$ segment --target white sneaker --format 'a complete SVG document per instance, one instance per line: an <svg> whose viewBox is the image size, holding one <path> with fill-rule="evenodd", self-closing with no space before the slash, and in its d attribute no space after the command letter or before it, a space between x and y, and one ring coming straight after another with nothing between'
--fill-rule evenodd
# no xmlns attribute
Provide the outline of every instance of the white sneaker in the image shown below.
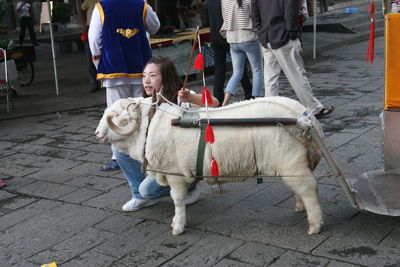
<svg viewBox="0 0 400 267"><path fill-rule="evenodd" d="M146 199L142 199L132 198L132 199L123 205L122 208L123 211L135 211L147 206L149 206L157 204L159 202L156 200Z"/></svg>
<svg viewBox="0 0 400 267"><path fill-rule="evenodd" d="M199 185L197 183L197 185L194 190L188 192L188 194L186 198L185 203L186 205L190 205L193 204L199 200L201 190Z"/></svg>

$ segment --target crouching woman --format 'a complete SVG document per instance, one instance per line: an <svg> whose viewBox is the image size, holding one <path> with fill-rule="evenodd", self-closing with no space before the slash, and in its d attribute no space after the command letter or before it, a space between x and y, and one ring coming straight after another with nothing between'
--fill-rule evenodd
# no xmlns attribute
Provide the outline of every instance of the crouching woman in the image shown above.
<svg viewBox="0 0 400 267"><path fill-rule="evenodd" d="M185 108L201 106L201 95L182 87L183 83L178 74L176 67L168 58L158 57L152 57L144 68L142 81L143 87L143 97L150 97L155 93L162 91L163 96L170 101L180 105ZM141 172L141 164L136 160L130 158L128 154L114 150L117 161L125 176L130 186L132 193L132 199L122 206L122 211L135 211L144 207L153 205L158 203L158 198L164 197L170 195L170 187L158 185L154 177L147 176ZM186 205L192 204L199 199L200 191L196 184L192 184L189 188L189 192L186 199ZM217 99L213 97L212 107L216 107L220 104Z"/></svg>

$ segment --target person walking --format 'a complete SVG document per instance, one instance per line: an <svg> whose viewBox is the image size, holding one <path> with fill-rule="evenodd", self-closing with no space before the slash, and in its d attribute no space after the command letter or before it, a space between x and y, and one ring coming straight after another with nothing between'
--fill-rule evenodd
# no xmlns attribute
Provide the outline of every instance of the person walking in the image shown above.
<svg viewBox="0 0 400 267"><path fill-rule="evenodd" d="M33 14L33 10L31 5L28 1L30 0L21 0L23 1L17 3L16 8L16 12L19 18L20 24L20 28L19 43L21 46L24 42L26 29L30 30L29 31L31 43L36 46L37 44L36 36L34 31L33 20L34 16Z"/></svg>
<svg viewBox="0 0 400 267"><path fill-rule="evenodd" d="M81 22L83 26L83 31L81 37L82 43L83 41L86 57L87 57L89 74L90 84L90 92L95 92L101 89L100 81L96 80L97 72L95 65L92 60L92 56L89 45L88 38L88 31L94 7L98 0L84 0L81 5L80 10L80 14Z"/></svg>
<svg viewBox="0 0 400 267"><path fill-rule="evenodd" d="M226 61L227 53L230 53L230 46L227 42L225 38L219 33L223 23L221 7L221 0L210 0L206 2L206 7L204 12L204 16L205 26L210 26L211 40L211 46L213 50L214 56L214 75L213 94L217 98L221 104L224 98L224 89L226 69ZM252 88L248 73L247 72L247 62L245 62L244 70L241 82L244 92L245 100L252 99Z"/></svg>
<svg viewBox="0 0 400 267"><path fill-rule="evenodd" d="M282 69L301 103L304 105L318 118L328 115L334 110L333 106L328 107L323 105L318 99L314 97L311 86L306 76L303 59L301 55L302 51L299 32L298 18L299 10L299 0L252 0L252 18L253 26L258 36L263 48L265 93L266 96L278 96L279 86L278 79Z"/></svg>
<svg viewBox="0 0 400 267"><path fill-rule="evenodd" d="M223 106L229 104L230 99L235 93L237 86L242 78L245 64L246 56L250 63L252 71L252 77L253 81L252 92L252 97L261 97L264 95L263 88L263 78L260 46L257 35L252 28L251 13L251 4L250 0L222 0L221 5L222 10L223 24L220 31L222 36L226 37L227 41L230 45L230 49L232 60L233 70L233 74L229 81L225 90Z"/></svg>
<svg viewBox="0 0 400 267"><path fill-rule="evenodd" d="M89 29L89 43L93 62L97 69L97 79L101 79L106 90L107 107L111 106L114 102L122 98L141 96L142 88L141 80L143 68L151 57L151 50L146 31L154 35L158 30L160 26L159 20L156 14L148 3L142 0L104 0L96 4L93 11ZM106 171L116 170L120 169L113 153L111 161L101 166L101 170Z"/></svg>

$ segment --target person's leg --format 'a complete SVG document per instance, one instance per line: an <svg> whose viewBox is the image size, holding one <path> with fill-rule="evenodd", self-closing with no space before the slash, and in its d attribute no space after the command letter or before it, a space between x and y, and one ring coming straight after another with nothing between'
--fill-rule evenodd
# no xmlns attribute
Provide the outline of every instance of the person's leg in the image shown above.
<svg viewBox="0 0 400 267"><path fill-rule="evenodd" d="M139 189L140 184L144 181L145 175L141 171L141 164L137 161L131 158L128 154L115 150L113 151L117 158L119 164L126 178L131 189L132 194L132 198L122 206L122 211L135 211L147 206L150 206L158 203L157 200L144 199L142 195L140 194Z"/></svg>
<svg viewBox="0 0 400 267"><path fill-rule="evenodd" d="M33 21L31 17L28 17L27 22L27 27L29 31L31 43L34 45L37 45L36 35L35 34Z"/></svg>
<svg viewBox="0 0 400 267"><path fill-rule="evenodd" d="M314 114L320 111L323 107L320 101L313 96L312 89L308 80L306 76L303 59L301 55L301 44L299 40L291 40L284 46L278 49L273 50L276 57L290 84L294 90L301 103L311 110Z"/></svg>
<svg viewBox="0 0 400 267"><path fill-rule="evenodd" d="M276 57L270 47L267 48L263 47L262 49L263 53L264 65L264 78L265 96L277 96L279 93L279 78L281 70L281 67Z"/></svg>
<svg viewBox="0 0 400 267"><path fill-rule="evenodd" d="M25 36L26 27L27 29L26 19L27 18L23 17L21 18L20 19L20 30L19 43L21 46L24 42Z"/></svg>
<svg viewBox="0 0 400 267"><path fill-rule="evenodd" d="M248 63L246 60L245 63L244 70L241 82L242 86L244 91L245 99L246 100L253 98L252 95L252 84L251 84L249 75L247 69L248 71Z"/></svg>
<svg viewBox="0 0 400 267"><path fill-rule="evenodd" d="M138 161L131 158L128 154L121 152L114 148L113 152L115 155L119 165L125 176L131 189L132 194L132 198L142 199L144 197L140 194L139 190L139 187L142 182L145 178L145 173L144 175L141 171L141 165Z"/></svg>
<svg viewBox="0 0 400 267"><path fill-rule="evenodd" d="M236 44L230 44L231 48L230 50L231 54L233 70L233 73L229 81L225 90L225 94L224 99L223 106L229 104L229 101L232 95L234 95L237 87L242 78L243 73L244 69L244 62L246 57L245 53L242 49L240 43Z"/></svg>
<svg viewBox="0 0 400 267"><path fill-rule="evenodd" d="M148 176L147 176L140 185L139 188L139 193L144 197L142 198L154 199L163 197L170 196L170 187L168 186L163 186L159 185L154 177Z"/></svg>
<svg viewBox="0 0 400 267"><path fill-rule="evenodd" d="M139 187L139 192L142 197L146 199L156 199L158 198L170 196L170 190L171 190L169 186L163 186L159 185L154 177L151 177L147 176L141 183ZM197 202L200 196L200 187L196 184L198 183L192 183L194 184L190 184L188 193L185 200L185 204L188 205L195 204L193 203Z"/></svg>
<svg viewBox="0 0 400 267"><path fill-rule="evenodd" d="M249 60L251 66L252 72L253 81L252 94L253 97L260 97L264 96L263 87L263 79L262 62L260 45L258 40L254 40L256 41L251 41L243 43L242 44L243 50L245 51L246 55Z"/></svg>
<svg viewBox="0 0 400 267"><path fill-rule="evenodd" d="M215 72L214 79L214 84L213 93L220 103L222 103L224 98L224 88L226 68L226 49L230 50L229 49L229 45L224 39L222 40L213 41L211 45L214 52L214 68Z"/></svg>
<svg viewBox="0 0 400 267"><path fill-rule="evenodd" d="M97 73L97 71L95 65L93 64L92 57L89 45L89 42L85 41L87 42L84 42L85 53L87 58L89 74L90 84L90 91L93 92L98 91L100 88L100 82L96 79Z"/></svg>

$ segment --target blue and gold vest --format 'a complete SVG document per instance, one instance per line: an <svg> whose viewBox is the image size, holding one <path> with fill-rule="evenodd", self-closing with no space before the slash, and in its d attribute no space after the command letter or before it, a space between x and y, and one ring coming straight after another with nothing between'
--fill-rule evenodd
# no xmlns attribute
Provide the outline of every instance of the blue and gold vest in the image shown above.
<svg viewBox="0 0 400 267"><path fill-rule="evenodd" d="M142 0L104 0L96 4L100 14L102 23L102 50L98 70L97 79L126 77L133 78L141 77L144 66L151 57L151 49L146 34L145 26L148 4Z"/></svg>

